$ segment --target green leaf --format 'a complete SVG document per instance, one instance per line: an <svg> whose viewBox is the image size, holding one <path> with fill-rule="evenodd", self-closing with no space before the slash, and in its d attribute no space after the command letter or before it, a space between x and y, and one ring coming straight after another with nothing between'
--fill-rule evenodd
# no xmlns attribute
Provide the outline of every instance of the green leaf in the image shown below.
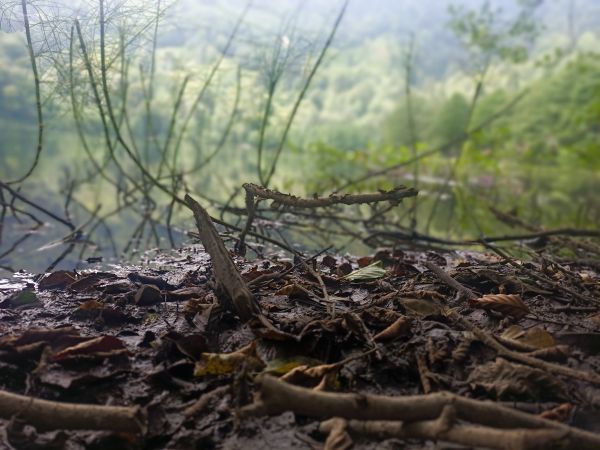
<svg viewBox="0 0 600 450"><path fill-rule="evenodd" d="M0 305L0 307L5 308L10 308L29 307L36 306L40 303L36 294L34 290L30 288L27 288L13 294L4 300Z"/></svg>
<svg viewBox="0 0 600 450"><path fill-rule="evenodd" d="M377 261L377 262L356 270L340 278L345 279L350 281L359 282L376 280L385 276L387 272L383 267L382 261Z"/></svg>

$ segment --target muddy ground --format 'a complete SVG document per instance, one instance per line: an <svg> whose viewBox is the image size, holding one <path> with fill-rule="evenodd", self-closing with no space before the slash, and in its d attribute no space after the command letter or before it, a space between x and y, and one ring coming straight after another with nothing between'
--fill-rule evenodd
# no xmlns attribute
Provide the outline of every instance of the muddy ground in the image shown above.
<svg viewBox="0 0 600 450"><path fill-rule="evenodd" d="M0 284L0 387L7 391L55 401L74 403L142 406L147 416L146 433L72 430L67 422L61 430L48 430L25 423L18 415L0 420L0 448L31 449L292 449L322 449L328 434L319 432L319 419L287 412L276 416L239 418L235 411L253 401L255 375L268 372L300 386L332 392L360 392L396 396L448 391L475 399L486 399L591 431L600 432L600 384L540 369L503 358L448 313L457 313L511 350L586 374L600 372L600 279L597 262L541 257L529 261L507 260L490 253L462 252L409 252L385 250L360 258L322 254L304 264L281 257L248 261L236 257L236 263L274 329L252 321L245 324L218 303L213 288L210 258L199 245L177 251L152 255L143 265L76 272L57 272L41 277L20 273ZM417 440L378 439L353 436L354 449L469 448L447 443ZM476 295L476 299L456 290L430 269L434 264Z"/></svg>

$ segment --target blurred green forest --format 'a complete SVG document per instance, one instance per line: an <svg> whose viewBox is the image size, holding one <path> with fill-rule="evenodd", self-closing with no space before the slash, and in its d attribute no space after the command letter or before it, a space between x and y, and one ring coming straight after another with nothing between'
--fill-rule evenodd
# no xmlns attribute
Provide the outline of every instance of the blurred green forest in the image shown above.
<svg viewBox="0 0 600 450"><path fill-rule="evenodd" d="M489 207L517 214L524 222L547 228L570 227L596 227L600 219L600 21L600 2L593 0L500 1L463 0L351 2L300 104L288 134L283 134L296 100L330 33L342 3L323 1L255 1L242 18L246 1L183 1L159 4L160 22L146 1L141 14L117 8L109 11L109 84L116 97L115 110L127 105L129 140L138 139L140 159L153 168L167 163L192 172L185 187L218 202L226 202L244 181L260 183L256 146L262 146L264 168L273 162L283 135L283 148L269 187L302 195L387 189L399 184L417 187L419 200L407 202L392 220L399 227L440 237L461 238L504 232ZM69 25L61 25L60 37L42 39L41 27L32 28L39 66L44 117L44 145L38 167L21 188L33 199L61 211L66 194L78 208L72 213L83 221L94 210L110 211L119 204L114 188L95 172L89 153L106 162L107 156L103 134L81 57L69 74ZM0 178L6 181L26 172L34 157L37 135L34 83L26 42L17 11L0 19ZM105 219L116 227L113 238L119 243L129 240L135 214L124 212ZM175 153L164 158L156 141L169 143L172 129L181 130L188 111L191 119ZM93 64L98 64L98 31L92 20L82 22ZM189 212L176 209L172 221L180 228L191 225ZM76 9L75 4L57 5L55 22ZM227 40L241 17L240 28L229 46ZM126 48L118 45L131 35L137 36ZM230 202L243 208L242 194ZM147 101L150 77L153 81L150 106ZM125 168L134 167L119 150ZM157 23L154 53L151 35ZM126 85L123 81L124 67L129 69ZM83 151L82 132L90 152ZM211 74L225 47L223 60ZM199 92L203 95L196 108L194 102ZM76 87L69 87L69 77L74 77ZM359 252L362 247L338 247ZM125 185L129 180L116 176Z"/></svg>

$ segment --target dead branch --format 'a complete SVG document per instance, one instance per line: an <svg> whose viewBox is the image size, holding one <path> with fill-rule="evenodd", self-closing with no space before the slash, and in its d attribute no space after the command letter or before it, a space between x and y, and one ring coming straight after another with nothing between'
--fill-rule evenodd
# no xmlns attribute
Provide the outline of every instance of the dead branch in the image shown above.
<svg viewBox="0 0 600 450"><path fill-rule="evenodd" d="M110 406L87 404L76 404L51 401L16 394L0 390L0 418L9 419L16 415L21 419L39 429L71 429L108 430L117 432L140 433L145 432L145 413L140 407Z"/></svg>
<svg viewBox="0 0 600 450"><path fill-rule="evenodd" d="M399 204L404 198L417 196L416 189L399 186L389 191L384 191L376 193L360 194L332 194L328 197L322 198L302 198L294 196L290 194L285 194L250 183L245 183L243 186L247 193L262 199L272 200L271 209L277 209L281 207L306 208L311 208L326 207L341 204L349 205L374 203L388 201L393 204Z"/></svg>
<svg viewBox="0 0 600 450"><path fill-rule="evenodd" d="M262 375L257 378L258 390L253 403L240 409L238 413L241 417L264 415L276 415L288 411L307 416L323 418L337 417L362 420L419 422L438 419L446 406L452 406L455 410L457 419L497 429L515 429L525 428L550 432L554 438L562 437L563 448L594 449L600 448L600 436L596 434L506 407L490 401L480 401L445 392L424 395L395 397L369 394L321 392L289 384L269 375Z"/></svg>
<svg viewBox="0 0 600 450"><path fill-rule="evenodd" d="M510 350L495 339L492 335L475 325L457 312L449 308L444 308L446 315L454 320L467 330L472 332L480 341L497 351L498 354L507 358L556 374L586 381L600 385L600 375L590 371L582 371L540 360L534 357ZM467 298L476 300L478 297L474 292L449 276L444 270L434 264L429 262L424 262L425 266L435 273L439 278L450 286L464 294Z"/></svg>
<svg viewBox="0 0 600 450"><path fill-rule="evenodd" d="M393 438L405 440L410 439L435 440L445 441L472 447L479 447L503 450L522 450L538 448L547 448L553 443L565 436L565 432L561 430L551 429L534 430L521 428L508 430L500 430L494 428L453 423L449 412L452 408L447 405L438 419L406 423L398 421L374 421L346 420L337 418L325 421L320 424L320 432L330 432L343 420L345 431L351 434L365 435L379 440Z"/></svg>
<svg viewBox="0 0 600 450"><path fill-rule="evenodd" d="M185 200L189 208L193 211L201 241L205 249L209 254L213 263L218 290L224 294L232 301L235 311L242 320L249 320L260 312L260 307L241 276L228 251L219 236L208 213L190 196L186 194Z"/></svg>

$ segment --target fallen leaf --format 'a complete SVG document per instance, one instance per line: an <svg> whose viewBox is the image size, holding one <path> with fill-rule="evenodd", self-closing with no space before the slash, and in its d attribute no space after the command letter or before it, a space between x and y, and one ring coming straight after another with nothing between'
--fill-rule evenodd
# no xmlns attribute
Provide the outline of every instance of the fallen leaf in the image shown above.
<svg viewBox="0 0 600 450"><path fill-rule="evenodd" d="M100 273L92 273L83 277L69 285L70 289L78 292L82 292L95 287L104 279L112 279L116 278L114 274L98 272Z"/></svg>
<svg viewBox="0 0 600 450"><path fill-rule="evenodd" d="M504 330L501 336L503 339L527 346L533 349L539 349L551 347L555 346L555 341L552 335L541 327L535 327L525 330L518 325L513 325Z"/></svg>
<svg viewBox="0 0 600 450"><path fill-rule="evenodd" d="M38 287L41 290L58 289L62 289L70 285L76 281L77 275L73 272L61 270L49 274L46 276L39 282Z"/></svg>
<svg viewBox="0 0 600 450"><path fill-rule="evenodd" d="M294 283L289 283L291 284L287 284L274 293L277 295L282 295L290 297L288 298L293 298L308 299L309 295L307 291L301 288L298 284Z"/></svg>
<svg viewBox="0 0 600 450"><path fill-rule="evenodd" d="M520 296L516 294L487 294L475 300L470 301L470 306L476 308L495 311L504 315L511 316L518 320L530 312L529 308L524 304Z"/></svg>
<svg viewBox="0 0 600 450"><path fill-rule="evenodd" d="M298 366L282 376L281 380L297 385L314 388L318 390L327 390L337 387L337 377L342 365L335 363L333 364L323 364L315 366L304 365Z"/></svg>
<svg viewBox="0 0 600 450"><path fill-rule="evenodd" d="M221 354L215 353L202 353L199 360L195 363L194 376L219 375L223 375L233 373L236 369L244 364L250 370L261 370L265 365L256 352L256 341L255 341L242 348L234 352Z"/></svg>
<svg viewBox="0 0 600 450"><path fill-rule="evenodd" d="M331 423L331 429L327 437L323 450L348 450L355 444L346 430L346 420L336 417L327 421Z"/></svg>
<svg viewBox="0 0 600 450"><path fill-rule="evenodd" d="M78 320L102 320L106 325L115 326L131 320L132 319L121 311L106 305L98 300L92 299L83 303L73 312L72 317Z"/></svg>
<svg viewBox="0 0 600 450"><path fill-rule="evenodd" d="M153 285L145 284L140 287L137 291L134 297L134 301L136 305L141 306L148 306L157 304L162 302L162 295L160 289Z"/></svg>
<svg viewBox="0 0 600 450"><path fill-rule="evenodd" d="M556 335L556 339L557 343L575 346L590 354L596 355L600 353L600 333L586 332L563 332Z"/></svg>
<svg viewBox="0 0 600 450"><path fill-rule="evenodd" d="M321 263L323 266L327 267L332 270L335 270L337 265L337 260L333 257L329 255L325 255L322 260Z"/></svg>
<svg viewBox="0 0 600 450"><path fill-rule="evenodd" d="M114 352L126 351L125 345L118 338L111 336L100 336L74 345L54 354L52 358L53 361L59 361L70 357L83 355L108 356Z"/></svg>
<svg viewBox="0 0 600 450"><path fill-rule="evenodd" d="M313 366L318 365L321 361L308 358L301 356L294 358L284 358L286 359L279 358L269 361L264 371L266 373L274 375L283 375L298 367L303 366Z"/></svg>
<svg viewBox="0 0 600 450"><path fill-rule="evenodd" d="M411 312L412 312L422 317L435 316L441 315L441 308L432 301L420 299L404 298L399 299L401 305Z"/></svg>
<svg viewBox="0 0 600 450"><path fill-rule="evenodd" d="M341 418L334 418L327 421L332 425L325 443L323 450L348 450L353 446L353 442L350 436L346 430L346 420Z"/></svg>
<svg viewBox="0 0 600 450"><path fill-rule="evenodd" d="M565 423L569 422L574 405L570 403L564 403L556 407L545 411L539 414L539 416L545 419L552 420L558 422Z"/></svg>
<svg viewBox="0 0 600 450"><path fill-rule="evenodd" d="M566 399L566 387L564 383L554 376L543 370L519 364L511 363L501 358L497 358L496 361L477 366L469 376L467 381L473 389L482 389L487 392L494 393L497 398L509 399L520 398L539 400L545 400Z"/></svg>
<svg viewBox="0 0 600 450"><path fill-rule="evenodd" d="M30 288L26 288L9 296L0 303L0 308L28 308L35 307L41 305L41 304L34 289Z"/></svg>
<svg viewBox="0 0 600 450"><path fill-rule="evenodd" d="M340 278L350 281L357 282L363 282L372 281L384 277L387 273L381 261L378 261L365 267L360 268Z"/></svg>
<svg viewBox="0 0 600 450"><path fill-rule="evenodd" d="M373 258L369 256L365 256L357 259L356 261L360 268L366 267L373 262Z"/></svg>
<svg viewBox="0 0 600 450"><path fill-rule="evenodd" d="M386 328L374 336L374 341L388 341L394 339L398 337L407 335L410 331L410 320L405 316L401 316L394 322Z"/></svg>

